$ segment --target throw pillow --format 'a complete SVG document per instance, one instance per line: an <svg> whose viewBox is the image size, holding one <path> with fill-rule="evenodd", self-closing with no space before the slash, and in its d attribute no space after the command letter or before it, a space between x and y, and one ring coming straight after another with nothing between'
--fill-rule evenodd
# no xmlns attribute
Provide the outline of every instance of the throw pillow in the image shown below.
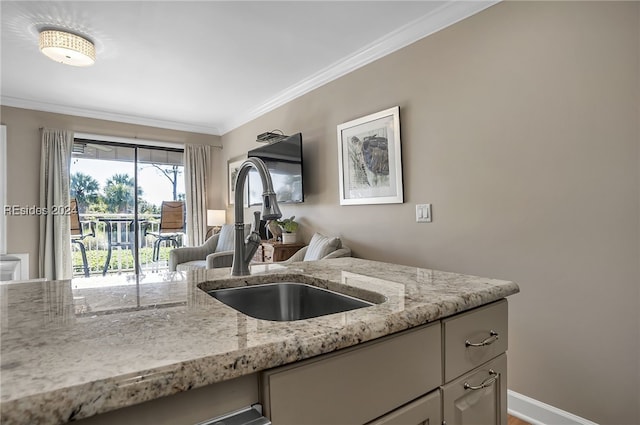
<svg viewBox="0 0 640 425"><path fill-rule="evenodd" d="M312 261L321 259L327 255L341 247L341 240L337 237L328 237L316 232L312 237L305 254L304 261Z"/></svg>
<svg viewBox="0 0 640 425"><path fill-rule="evenodd" d="M235 225L231 224L226 224L222 226L220 231L216 248L216 252L226 251L230 251L234 250L235 230Z"/></svg>

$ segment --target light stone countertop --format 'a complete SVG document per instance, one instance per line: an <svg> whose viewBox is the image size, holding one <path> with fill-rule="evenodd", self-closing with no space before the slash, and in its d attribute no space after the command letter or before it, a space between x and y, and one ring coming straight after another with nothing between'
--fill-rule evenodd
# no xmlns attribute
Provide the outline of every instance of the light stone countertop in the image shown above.
<svg viewBox="0 0 640 425"><path fill-rule="evenodd" d="M252 276L231 279L229 269L167 274L163 283L73 289L70 281L42 281L0 284L1 357L0 370L0 421L3 425L22 424L58 424L252 373L351 346L455 314L518 293L518 286L512 282L351 258L294 263L287 266L273 265L252 266ZM212 289L267 282L292 280L324 286L375 302L374 306L316 318L291 322L273 322L251 318L221 303L198 288Z"/></svg>

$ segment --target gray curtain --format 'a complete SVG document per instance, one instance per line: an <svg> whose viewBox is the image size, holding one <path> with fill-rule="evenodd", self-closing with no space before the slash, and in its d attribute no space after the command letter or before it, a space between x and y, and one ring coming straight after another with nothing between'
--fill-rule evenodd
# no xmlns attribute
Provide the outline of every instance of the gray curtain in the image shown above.
<svg viewBox="0 0 640 425"><path fill-rule="evenodd" d="M40 208L45 209L47 213L40 215L39 260L39 276L50 280L71 279L72 275L71 238L69 215L64 214L64 208L70 206L70 167L73 139L73 133L69 131L52 129L42 129L41 161L40 174Z"/></svg>
<svg viewBox="0 0 640 425"><path fill-rule="evenodd" d="M191 246L197 246L203 244L206 238L207 228L207 183L212 161L213 149L211 146L201 145L194 145L186 144L184 153L186 198L186 212L187 234L188 244Z"/></svg>

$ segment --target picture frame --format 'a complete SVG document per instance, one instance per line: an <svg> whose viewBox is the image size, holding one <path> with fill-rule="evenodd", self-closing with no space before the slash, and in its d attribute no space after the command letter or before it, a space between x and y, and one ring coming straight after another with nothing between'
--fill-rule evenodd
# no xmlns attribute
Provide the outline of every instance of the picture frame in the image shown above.
<svg viewBox="0 0 640 425"><path fill-rule="evenodd" d="M400 128L399 105L391 108L337 125L338 155L339 165L340 205L382 204L403 203L403 191Z"/></svg>
<svg viewBox="0 0 640 425"><path fill-rule="evenodd" d="M227 162L228 176L228 205L235 205L235 187L234 185L236 176L242 163L246 160L246 156L242 156L231 159ZM245 193L243 198L245 207L248 201L247 193L248 195L248 182L245 182Z"/></svg>

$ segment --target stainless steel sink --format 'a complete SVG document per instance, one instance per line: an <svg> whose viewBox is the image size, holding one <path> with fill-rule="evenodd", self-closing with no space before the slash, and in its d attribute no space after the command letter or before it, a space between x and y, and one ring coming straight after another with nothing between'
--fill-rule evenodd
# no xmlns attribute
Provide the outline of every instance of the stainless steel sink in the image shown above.
<svg viewBox="0 0 640 425"><path fill-rule="evenodd" d="M227 305L249 316L260 319L274 321L290 321L301 320L375 305L369 302L306 284L293 282L280 282L206 291L207 293Z"/></svg>

